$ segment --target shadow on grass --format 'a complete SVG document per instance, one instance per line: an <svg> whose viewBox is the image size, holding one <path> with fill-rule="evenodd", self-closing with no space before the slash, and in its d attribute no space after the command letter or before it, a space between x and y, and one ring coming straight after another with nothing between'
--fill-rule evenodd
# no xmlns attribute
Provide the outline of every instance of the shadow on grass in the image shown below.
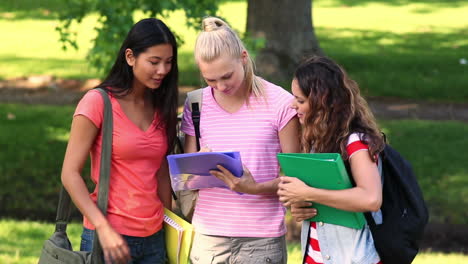
<svg viewBox="0 0 468 264"><path fill-rule="evenodd" d="M58 0L4 0L0 2L0 19L9 19L13 20L20 19L39 19L50 20L59 18L58 12L64 9L68 8L68 1Z"/></svg>
<svg viewBox="0 0 468 264"><path fill-rule="evenodd" d="M468 207L468 169L466 162L468 156L464 150L468 148L468 124L450 121L438 122L409 120L405 121L384 121L380 123L390 142L405 158L409 160L412 164L430 211L430 223L468 224L468 211L463 209Z"/></svg>
<svg viewBox="0 0 468 264"><path fill-rule="evenodd" d="M0 56L0 60L2 61L2 71L7 75L12 75L8 72L15 73L20 72L27 76L32 75L52 75L57 77L73 79L85 79L96 78L98 72L90 67L84 59L71 59L49 58L36 58L20 57L11 55L9 56ZM0 79L6 79L7 76L1 74L0 72Z"/></svg>
<svg viewBox="0 0 468 264"><path fill-rule="evenodd" d="M61 167L66 147L74 107L14 105L0 105L0 122L2 126L0 141L0 160L3 160L0 164L0 187L0 216L12 216L22 219L34 219L51 220L55 219L55 215L61 183L60 179ZM83 178L89 178L89 166L85 166L83 173Z"/></svg>
<svg viewBox="0 0 468 264"><path fill-rule="evenodd" d="M468 65L460 63L462 58L468 59L468 44L465 37L468 33L468 29L455 30L444 33L434 31L430 28L421 29L421 32L400 34L391 32L345 29L338 29L318 28L317 31L322 49L331 57L344 66L353 78L357 80L364 94L370 96L402 97L438 101L445 101L464 102L468 101L468 91L466 87L468 83Z"/></svg>

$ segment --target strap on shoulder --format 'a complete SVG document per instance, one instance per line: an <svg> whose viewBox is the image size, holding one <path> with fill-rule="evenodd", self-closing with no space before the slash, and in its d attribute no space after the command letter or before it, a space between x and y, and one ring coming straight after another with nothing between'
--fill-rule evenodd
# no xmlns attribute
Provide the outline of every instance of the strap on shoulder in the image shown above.
<svg viewBox="0 0 468 264"><path fill-rule="evenodd" d="M203 88L188 92L187 95L189 102L189 106L191 111L192 117L192 121L194 126L196 139L197 150L201 150L200 139L201 138L200 131L200 118L201 114L202 102Z"/></svg>
<svg viewBox="0 0 468 264"><path fill-rule="evenodd" d="M187 93L187 97L189 101L189 106L191 111L192 111L192 107L194 103L198 103L199 105L199 111L201 111L202 100L203 88L201 88Z"/></svg>

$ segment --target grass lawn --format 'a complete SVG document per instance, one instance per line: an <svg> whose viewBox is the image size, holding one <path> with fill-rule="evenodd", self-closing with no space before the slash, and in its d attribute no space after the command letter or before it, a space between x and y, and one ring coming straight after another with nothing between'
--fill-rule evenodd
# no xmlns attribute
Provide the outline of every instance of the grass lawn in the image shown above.
<svg viewBox="0 0 468 264"><path fill-rule="evenodd" d="M36 264L40 253L43 241L49 237L53 233L54 225L49 223L26 221L16 221L4 219L0 220L0 241L3 241L0 245L0 263L5 264ZM450 264L460 264L468 262L468 256L460 254L454 253L447 254L434 252L422 252L415 258L414 264L437 264L441 263ZM81 224L77 223L73 223L68 226L68 231L69 237L75 250L79 250L80 237L81 231ZM300 247L298 243L288 243L288 263L301 263Z"/></svg>
<svg viewBox="0 0 468 264"><path fill-rule="evenodd" d="M329 0L316 0L313 7L314 24L322 49L329 55L347 68L353 78L357 79L366 95L375 96L418 98L436 101L447 101L464 102L468 101L468 65L460 64L460 58L468 59L468 41L465 37L468 33L468 2L455 0L448 3L430 0L408 1L357 0L351 1ZM56 11L65 5L59 0L38 1L26 0L0 2L0 27L5 29L2 33L3 39L9 40L0 42L0 59L2 63L0 70L0 79L41 74L53 75L62 78L86 78L97 77L96 72L87 65L85 57L95 35L92 29L96 24L96 16L89 16L77 27L80 50L62 51L54 28L57 24ZM185 43L181 46L180 53L181 85L200 85L200 80L192 56L196 31L185 26L183 11L178 11L163 19L175 32L184 37ZM240 32L244 32L246 21L246 1L223 2L218 13L224 17ZM142 14L136 14L136 19L141 18Z"/></svg>
<svg viewBox="0 0 468 264"><path fill-rule="evenodd" d="M0 176L0 215L14 215L36 219L53 219L55 212L60 173L74 107L70 106L52 106L9 104L0 104L0 123L3 127L0 131L0 161ZM468 211L458 209L468 207L468 169L466 165L467 155L462 152L453 150L468 149L468 124L450 121L439 122L429 121L405 120L391 121L381 120L380 125L389 138L391 144L398 150L411 162L418 178L431 211L431 221L468 224ZM84 172L85 178L90 174L87 166ZM439 194L444 189L444 195Z"/></svg>

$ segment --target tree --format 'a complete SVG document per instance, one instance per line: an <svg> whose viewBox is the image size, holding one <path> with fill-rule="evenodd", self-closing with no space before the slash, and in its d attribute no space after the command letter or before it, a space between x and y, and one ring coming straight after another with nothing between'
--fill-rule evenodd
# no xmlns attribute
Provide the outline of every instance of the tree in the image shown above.
<svg viewBox="0 0 468 264"><path fill-rule="evenodd" d="M68 0L68 7L60 12L59 17L61 23L57 28L60 35L60 40L63 44L63 48L71 47L78 48L76 40L77 32L74 32L71 26L74 22L80 23L86 15L93 13L98 15L98 25L94 28L97 32L97 36L94 40L94 44L88 54L88 59L92 65L103 73L108 72L112 64L116 54L129 29L135 22L133 18L135 11L141 11L149 17L165 16L171 11L181 9L185 11L188 26L195 27L199 27L202 18L207 15L215 15L218 5L217 0L118 0Z"/></svg>
<svg viewBox="0 0 468 264"><path fill-rule="evenodd" d="M312 0L248 0L248 14L246 30L251 38L263 38L265 41L265 46L259 50L256 56L256 62L257 70L262 76L279 82L284 83L290 80L295 68L304 56L315 54L323 54L319 46L319 44L314 32L312 21Z"/></svg>
<svg viewBox="0 0 468 264"><path fill-rule="evenodd" d="M312 24L312 0L248 0L247 36L246 40L249 47L258 46L258 38L264 46L254 51L256 55L256 61L258 72L264 77L284 84L291 79L292 72L303 56L314 54L322 54ZM152 17L167 15L171 11L181 9L185 11L189 26L198 28L203 17L207 15L215 15L220 1L212 0L68 0L69 7L61 11L60 18L61 24L57 29L60 34L60 39L66 49L69 46L77 48L76 35L71 26L74 21L80 23L85 16L92 13L98 14L97 36L94 40L94 45L87 55L91 65L105 73L110 68L120 44L126 36L128 30L134 23L133 16L136 11L141 11L146 15Z"/></svg>

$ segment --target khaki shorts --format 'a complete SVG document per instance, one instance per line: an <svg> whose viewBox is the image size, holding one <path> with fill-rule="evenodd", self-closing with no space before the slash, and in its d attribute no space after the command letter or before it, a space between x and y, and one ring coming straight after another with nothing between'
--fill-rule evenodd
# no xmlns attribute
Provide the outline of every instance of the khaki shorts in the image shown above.
<svg viewBox="0 0 468 264"><path fill-rule="evenodd" d="M255 264L259 263L276 264L283 264L287 263L287 253L285 236L270 238L233 237L210 236L196 233L192 244L192 248L190 258L192 264Z"/></svg>

